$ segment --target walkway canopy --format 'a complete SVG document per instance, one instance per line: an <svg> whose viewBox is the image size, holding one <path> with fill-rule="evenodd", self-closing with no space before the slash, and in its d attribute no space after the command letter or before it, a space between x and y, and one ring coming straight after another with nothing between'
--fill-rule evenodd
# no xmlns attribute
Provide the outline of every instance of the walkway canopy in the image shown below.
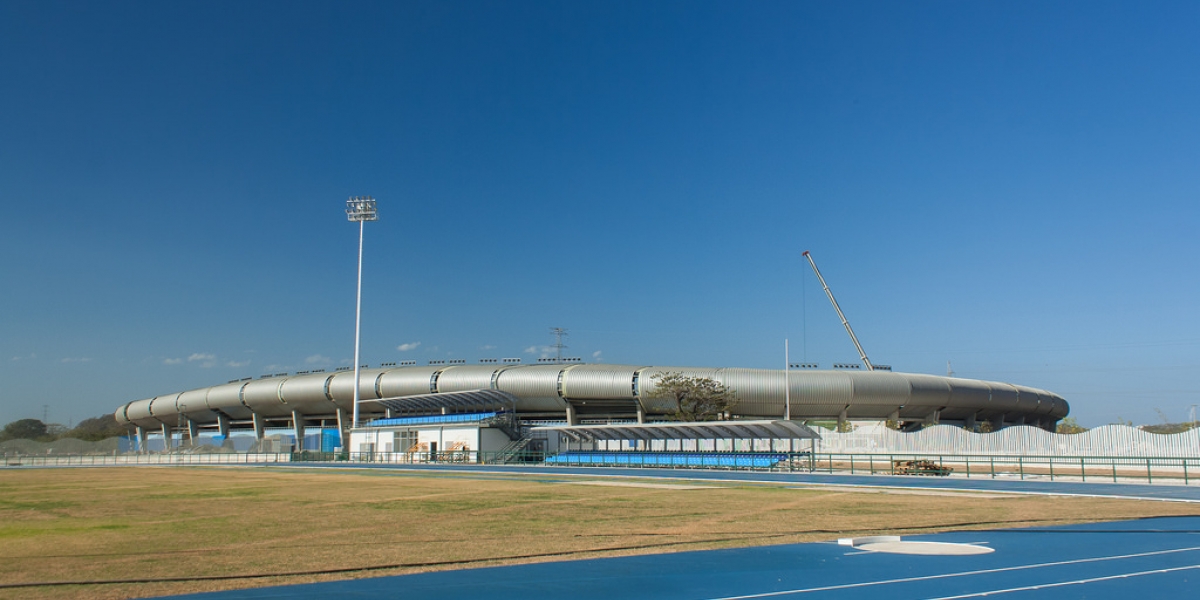
<svg viewBox="0 0 1200 600"><path fill-rule="evenodd" d="M473 412L514 412L517 398L511 394L496 390L480 389L468 391L427 394L362 401L361 404L376 404L401 414L417 414L422 415Z"/></svg>
<svg viewBox="0 0 1200 600"><path fill-rule="evenodd" d="M808 427L792 421L770 420L754 421L731 421L644 423L535 427L534 432L551 432L564 434L576 442L593 442L599 440L659 440L678 439L682 440L719 439L820 439L819 435Z"/></svg>

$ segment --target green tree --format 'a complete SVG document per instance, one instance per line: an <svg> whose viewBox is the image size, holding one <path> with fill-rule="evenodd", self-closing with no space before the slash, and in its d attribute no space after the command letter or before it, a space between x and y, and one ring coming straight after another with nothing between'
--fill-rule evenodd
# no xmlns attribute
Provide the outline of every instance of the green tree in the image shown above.
<svg viewBox="0 0 1200 600"><path fill-rule="evenodd" d="M1088 431L1087 427L1080 426L1074 417L1066 417L1059 422L1055 431L1060 434L1076 434Z"/></svg>
<svg viewBox="0 0 1200 600"><path fill-rule="evenodd" d="M20 420L8 423L0 434L0 438L7 440L10 439L37 439L47 435L47 427L42 421L35 419L22 419Z"/></svg>
<svg viewBox="0 0 1200 600"><path fill-rule="evenodd" d="M689 377L677 372L665 372L654 375L652 379L656 384L655 390L650 396L654 398L665 398L673 400L677 406L674 418L683 421L701 421L716 420L737 404L735 392L721 383L706 377Z"/></svg>
<svg viewBox="0 0 1200 600"><path fill-rule="evenodd" d="M112 437L127 435L127 429L118 423L113 414L108 413L100 416L83 420L71 430L64 433L59 437L69 437L89 441L98 441Z"/></svg>

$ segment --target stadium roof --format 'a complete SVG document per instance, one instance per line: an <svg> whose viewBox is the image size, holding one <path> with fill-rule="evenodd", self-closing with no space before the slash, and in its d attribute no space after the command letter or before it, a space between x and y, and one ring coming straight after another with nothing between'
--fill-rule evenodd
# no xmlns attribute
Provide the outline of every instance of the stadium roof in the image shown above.
<svg viewBox="0 0 1200 600"><path fill-rule="evenodd" d="M377 404L401 413L420 412L444 409L449 412L465 412L514 410L518 399L510 393L496 390L480 389L469 391L427 394L363 401L364 404L369 403Z"/></svg>
<svg viewBox="0 0 1200 600"><path fill-rule="evenodd" d="M791 421L769 420L746 421L675 422L669 423L617 424L536 427L533 431L555 431L566 435L578 441L652 439L819 439L819 435L806 426Z"/></svg>

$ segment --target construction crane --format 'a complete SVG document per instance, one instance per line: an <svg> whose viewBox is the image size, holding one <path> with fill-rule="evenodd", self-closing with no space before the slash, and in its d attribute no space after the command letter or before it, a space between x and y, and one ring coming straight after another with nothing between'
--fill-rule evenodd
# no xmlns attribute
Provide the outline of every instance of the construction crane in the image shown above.
<svg viewBox="0 0 1200 600"><path fill-rule="evenodd" d="M847 332L860 355L861 360L868 371L874 371L875 368L868 358L829 287L824 280L809 251L805 251L801 254L806 258L817 277Z"/></svg>

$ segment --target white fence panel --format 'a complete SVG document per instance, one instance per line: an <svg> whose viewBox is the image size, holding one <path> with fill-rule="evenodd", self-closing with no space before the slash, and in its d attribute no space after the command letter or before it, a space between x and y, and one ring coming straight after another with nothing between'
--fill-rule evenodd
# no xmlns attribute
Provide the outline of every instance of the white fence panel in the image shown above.
<svg viewBox="0 0 1200 600"><path fill-rule="evenodd" d="M882 429L867 433L822 431L818 451L824 453L933 454L946 455L1050 456L1172 457L1183 458L1200 457L1200 428L1174 434L1157 434L1122 425L1107 425L1077 434L1059 434L1028 426L1016 426L990 433L974 433L950 425L940 425L909 433Z"/></svg>

